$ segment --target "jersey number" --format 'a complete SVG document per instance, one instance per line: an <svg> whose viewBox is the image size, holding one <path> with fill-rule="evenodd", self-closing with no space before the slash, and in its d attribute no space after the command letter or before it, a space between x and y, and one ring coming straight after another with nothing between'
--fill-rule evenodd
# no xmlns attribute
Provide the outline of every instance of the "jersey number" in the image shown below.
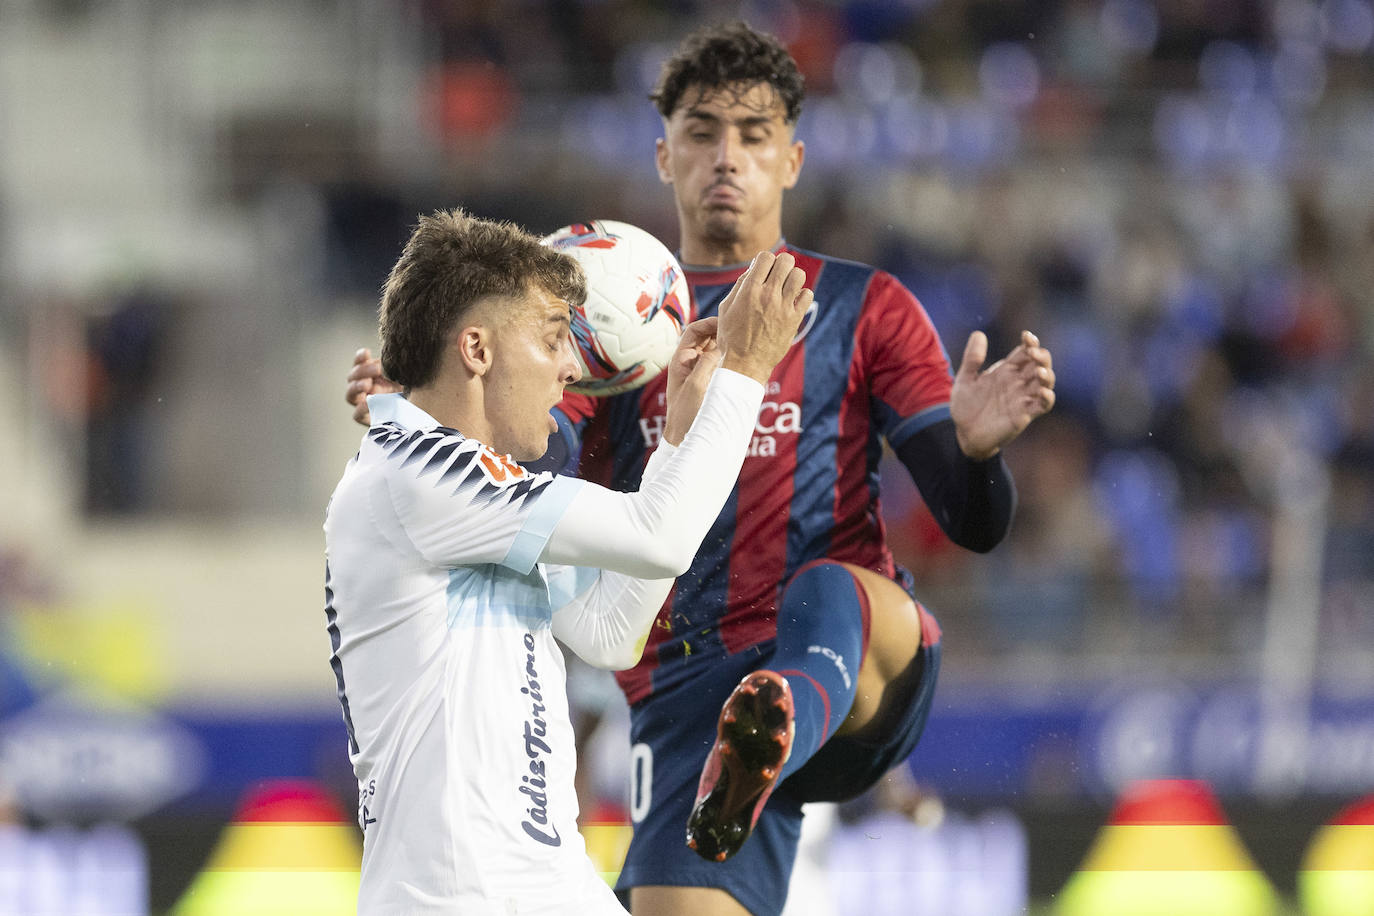
<svg viewBox="0 0 1374 916"><path fill-rule="evenodd" d="M652 795L653 756L651 747L644 743L637 743L631 749L631 788L630 813L633 824L641 823L651 807Z"/></svg>

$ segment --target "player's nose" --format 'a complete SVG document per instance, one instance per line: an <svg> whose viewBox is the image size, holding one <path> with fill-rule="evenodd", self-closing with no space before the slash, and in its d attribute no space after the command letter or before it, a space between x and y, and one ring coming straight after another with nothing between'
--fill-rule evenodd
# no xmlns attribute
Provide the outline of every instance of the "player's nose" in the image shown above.
<svg viewBox="0 0 1374 916"><path fill-rule="evenodd" d="M740 146L739 139L732 130L724 130L721 134L716 146L714 167L717 173L733 173L737 169Z"/></svg>
<svg viewBox="0 0 1374 916"><path fill-rule="evenodd" d="M565 361L561 378L564 386L574 384L582 378L582 372L580 362L577 358L573 343L570 339L565 345Z"/></svg>

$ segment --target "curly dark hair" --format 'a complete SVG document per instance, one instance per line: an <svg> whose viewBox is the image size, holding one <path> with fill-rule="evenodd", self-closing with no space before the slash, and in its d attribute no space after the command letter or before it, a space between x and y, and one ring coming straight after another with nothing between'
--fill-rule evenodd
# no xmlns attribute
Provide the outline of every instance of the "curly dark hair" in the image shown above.
<svg viewBox="0 0 1374 916"><path fill-rule="evenodd" d="M675 54L664 63L657 86L650 96L663 118L669 119L689 89L714 90L732 86L750 87L765 83L773 87L784 107L784 122L794 126L800 114L804 93L803 78L794 59L775 36L753 29L741 20L702 29L685 38Z"/></svg>
<svg viewBox="0 0 1374 916"><path fill-rule="evenodd" d="M421 217L384 286L379 311L382 368L386 376L407 389L427 385L437 376L448 338L464 314L477 302L488 297L518 297L537 287L577 307L584 303L586 292L585 275L572 257L541 244L539 240L512 223L481 219L456 209Z"/></svg>

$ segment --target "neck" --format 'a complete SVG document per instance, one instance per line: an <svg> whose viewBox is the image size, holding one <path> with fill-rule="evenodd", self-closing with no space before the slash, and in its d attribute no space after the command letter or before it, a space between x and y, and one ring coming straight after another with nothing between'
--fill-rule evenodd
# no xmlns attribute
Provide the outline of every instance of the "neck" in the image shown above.
<svg viewBox="0 0 1374 916"><path fill-rule="evenodd" d="M681 257L682 263L696 266L717 267L750 262L760 251L771 250L781 242L781 230L779 226L770 227L768 231L752 234L749 238L729 241L715 239L693 232L684 222L680 221Z"/></svg>
<svg viewBox="0 0 1374 916"><path fill-rule="evenodd" d="M480 405L469 404L463 399L445 392L439 386L429 386L424 388L414 388L406 395L409 401L435 419L443 426L457 430L470 438L491 446L492 430Z"/></svg>

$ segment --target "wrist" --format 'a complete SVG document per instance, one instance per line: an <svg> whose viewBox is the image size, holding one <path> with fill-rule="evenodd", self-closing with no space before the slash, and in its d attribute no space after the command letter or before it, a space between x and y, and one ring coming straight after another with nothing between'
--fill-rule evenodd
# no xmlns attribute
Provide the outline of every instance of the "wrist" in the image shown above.
<svg viewBox="0 0 1374 916"><path fill-rule="evenodd" d="M675 447L681 444L682 441L691 425L690 421L685 423L676 423L672 417L669 417L665 423L665 427L661 440L671 446Z"/></svg>
<svg viewBox="0 0 1374 916"><path fill-rule="evenodd" d="M957 443L963 455L972 462L986 462L997 456L1000 452L1000 447L996 446L986 447L969 442L956 426L956 435Z"/></svg>
<svg viewBox="0 0 1374 916"><path fill-rule="evenodd" d="M743 355L737 357L728 353L722 360L720 366L753 379L761 384L766 384L774 367L771 365L767 365Z"/></svg>

